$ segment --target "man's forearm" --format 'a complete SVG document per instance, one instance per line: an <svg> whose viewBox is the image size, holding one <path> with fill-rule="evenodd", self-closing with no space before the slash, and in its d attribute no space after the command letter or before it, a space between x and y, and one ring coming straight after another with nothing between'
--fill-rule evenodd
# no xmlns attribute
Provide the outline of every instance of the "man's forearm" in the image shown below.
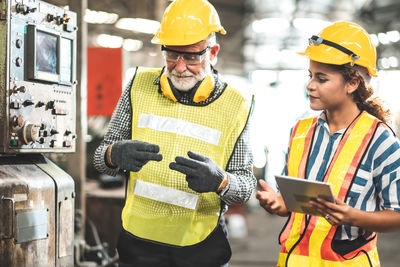
<svg viewBox="0 0 400 267"><path fill-rule="evenodd" d="M228 204L241 203L245 203L251 196L256 185L256 180L251 172L246 172L240 171L242 172L227 172L228 180L227 186L228 190L220 197L224 202Z"/></svg>

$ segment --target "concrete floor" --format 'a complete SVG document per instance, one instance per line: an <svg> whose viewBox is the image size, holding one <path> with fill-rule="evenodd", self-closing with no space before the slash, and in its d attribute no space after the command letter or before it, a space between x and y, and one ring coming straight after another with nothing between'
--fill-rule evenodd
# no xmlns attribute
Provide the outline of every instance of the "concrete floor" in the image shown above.
<svg viewBox="0 0 400 267"><path fill-rule="evenodd" d="M273 216L264 211L261 207L256 206L252 201L246 208L247 222L247 229L248 233L247 237L237 238L230 238L232 250L232 256L229 267L262 267L276 266L276 263L280 248L278 241L278 236L284 223L286 222L286 218L282 218L278 216ZM400 255L399 251L400 239L400 231L391 233L379 234L378 241L378 250L382 267L396 267L400 266Z"/></svg>

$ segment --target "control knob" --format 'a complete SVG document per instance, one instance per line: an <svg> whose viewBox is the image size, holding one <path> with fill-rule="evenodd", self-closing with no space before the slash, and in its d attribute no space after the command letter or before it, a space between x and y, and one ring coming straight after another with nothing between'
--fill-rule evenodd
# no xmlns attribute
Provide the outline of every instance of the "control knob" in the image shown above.
<svg viewBox="0 0 400 267"><path fill-rule="evenodd" d="M39 136L39 132L40 126L39 126L32 124L26 124L22 129L22 134L23 140L25 144L29 144L31 142L35 142L37 141Z"/></svg>
<svg viewBox="0 0 400 267"><path fill-rule="evenodd" d="M22 4L17 4L16 7L16 11L17 13L21 13L25 15L29 14L27 13L32 13L36 11L38 9L36 8L32 8L26 5Z"/></svg>
<svg viewBox="0 0 400 267"><path fill-rule="evenodd" d="M22 127L23 127L25 123L24 119L22 115L17 116L13 116L10 120L11 126L14 128L19 127L17 126Z"/></svg>
<svg viewBox="0 0 400 267"><path fill-rule="evenodd" d="M19 92L21 93L25 93L26 91L26 90L25 86L19 86L21 87L14 86L12 90L11 89L11 93L19 93Z"/></svg>
<svg viewBox="0 0 400 267"><path fill-rule="evenodd" d="M55 18L53 14L47 14L47 21L50 22L54 20L55 20Z"/></svg>
<svg viewBox="0 0 400 267"><path fill-rule="evenodd" d="M62 15L64 16L58 16L55 18L58 25L65 24L67 24L68 23L70 19L67 14Z"/></svg>
<svg viewBox="0 0 400 267"><path fill-rule="evenodd" d="M23 63L23 61L21 57L17 57L15 60L15 63L17 67L21 67Z"/></svg>
<svg viewBox="0 0 400 267"><path fill-rule="evenodd" d="M16 7L16 11L17 13L21 13L25 14L29 13L29 7L27 5L21 4L17 4Z"/></svg>
<svg viewBox="0 0 400 267"><path fill-rule="evenodd" d="M15 44L17 48L21 48L23 43L21 39L17 39Z"/></svg>
<svg viewBox="0 0 400 267"><path fill-rule="evenodd" d="M10 122L12 126L13 127L17 127L19 125L18 121L18 117L17 116L13 116L10 121Z"/></svg>

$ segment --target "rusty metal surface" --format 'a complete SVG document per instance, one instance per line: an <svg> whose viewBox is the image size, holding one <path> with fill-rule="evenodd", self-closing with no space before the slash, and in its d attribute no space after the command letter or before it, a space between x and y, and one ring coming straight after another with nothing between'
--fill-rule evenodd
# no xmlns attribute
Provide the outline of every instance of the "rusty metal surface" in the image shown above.
<svg viewBox="0 0 400 267"><path fill-rule="evenodd" d="M55 164L41 154L20 154L13 156L9 155L0 157L0 262L0 266L69 266L73 266L74 202L75 196L73 179ZM18 214L38 210L48 209L48 216L47 227L48 237L18 244L18 238L16 228ZM13 199L13 201L1 200L1 198Z"/></svg>
<svg viewBox="0 0 400 267"><path fill-rule="evenodd" d="M74 202L75 196L73 179L52 162L40 154L20 154L13 156L0 156L0 266L14 267L27 266L73 266ZM37 214L44 210L48 211L46 224L47 236L40 235L31 237L27 240L26 236L18 240L18 218L29 219L31 214ZM36 219L38 225L45 222ZM31 226L36 227L34 221Z"/></svg>
<svg viewBox="0 0 400 267"><path fill-rule="evenodd" d="M55 266L73 266L73 258L74 226L74 206L75 200L74 181L70 175L69 175L51 161L45 157L42 158L35 161L35 164L46 173L54 180L56 187L56 194L55 198L56 204L55 209L56 207L55 215L57 213L55 230L56 232L55 246L56 260Z"/></svg>
<svg viewBox="0 0 400 267"><path fill-rule="evenodd" d="M59 222L60 227L58 232L59 236L58 243L59 244L58 249L58 254L60 258L73 255L73 239L74 235L73 218L73 200L72 199L60 202L60 212L59 210L60 218Z"/></svg>
<svg viewBox="0 0 400 267"><path fill-rule="evenodd" d="M0 244L0 266L54 266L55 262L55 252L54 248L55 240L55 185L53 180L48 175L27 159L16 156L14 157L0 157L0 196L14 199L15 203L15 212L13 215L10 201L1 201L0 234L2 237ZM29 241L28 242L16 243L18 236L8 239L4 239L3 237L16 232L16 219L17 215L31 211L39 210L48 209L47 238ZM10 222L14 222L12 226Z"/></svg>

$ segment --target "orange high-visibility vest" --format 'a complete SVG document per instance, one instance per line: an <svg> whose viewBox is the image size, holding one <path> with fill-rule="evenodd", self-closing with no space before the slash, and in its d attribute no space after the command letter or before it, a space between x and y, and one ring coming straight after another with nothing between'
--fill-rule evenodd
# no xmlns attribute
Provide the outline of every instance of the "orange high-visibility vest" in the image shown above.
<svg viewBox="0 0 400 267"><path fill-rule="evenodd" d="M380 266L376 245L377 234L373 233L367 242L359 247L354 243L354 249L344 255L339 254L332 248L333 238L338 226L333 226L322 217L310 215L308 220L305 214L292 212L279 238L282 246L277 266L322 266L326 267L345 266ZM330 183L334 195L344 201L363 157L366 152L380 121L376 118L364 111L355 120L348 128L340 142L323 181ZM317 117L300 120L293 129L290 141L287 167L289 176L305 178L306 167L308 156L311 151L312 141L317 121Z"/></svg>

